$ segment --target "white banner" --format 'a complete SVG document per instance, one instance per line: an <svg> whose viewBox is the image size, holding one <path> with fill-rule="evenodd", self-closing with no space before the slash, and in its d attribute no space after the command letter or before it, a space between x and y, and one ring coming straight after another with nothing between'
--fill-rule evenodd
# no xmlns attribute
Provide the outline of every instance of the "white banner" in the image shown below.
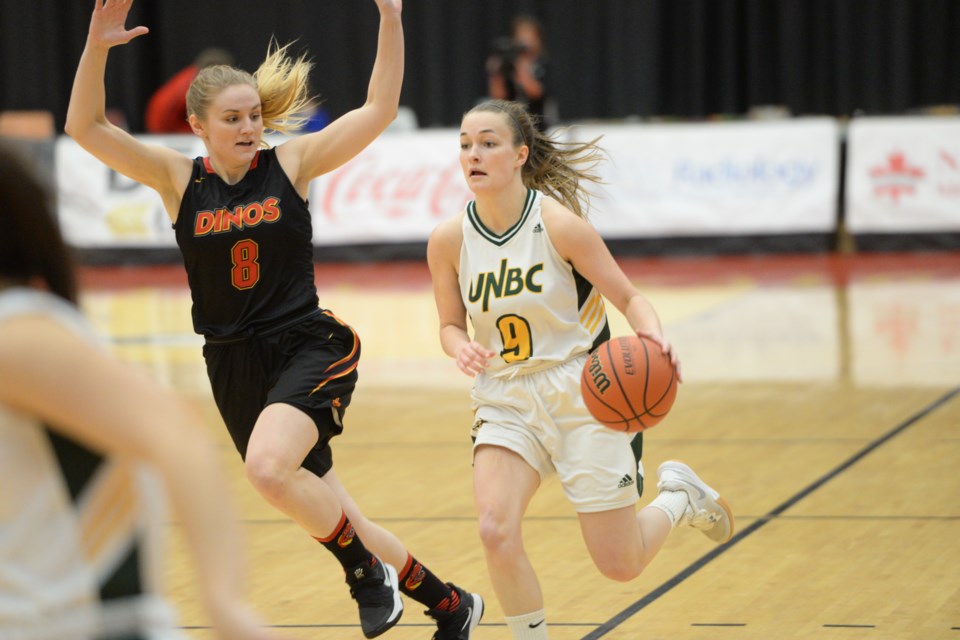
<svg viewBox="0 0 960 640"><path fill-rule="evenodd" d="M579 127L568 132L583 141L603 134L602 145L610 157L601 167L605 184L596 195L593 222L604 237L647 237L830 232L836 227L837 129L832 119L803 119L771 122ZM316 245L423 242L441 219L459 212L471 197L460 171L457 129L433 129L385 134L343 167L312 182L309 195ZM56 154L59 211L67 241L78 247L174 247L176 241L158 194L108 169L65 136L57 141ZM206 154L199 137L187 136L141 136L145 142L173 147L190 157Z"/></svg>
<svg viewBox="0 0 960 640"><path fill-rule="evenodd" d="M355 158L340 168L313 181L310 187L310 206L314 222L314 243L318 245L357 244L425 241L440 220L458 213L472 197L460 169L458 131L451 129L433 129L414 132L389 133L381 136Z"/></svg>
<svg viewBox="0 0 960 640"><path fill-rule="evenodd" d="M772 121L688 124L602 126L576 127L570 134L580 141L603 136L600 142L610 159L600 167L605 184L597 192L592 221L604 237L695 236L757 234L826 233L835 230L838 186L838 126L831 117Z"/></svg>
<svg viewBox="0 0 960 640"><path fill-rule="evenodd" d="M152 247L176 247L176 242L171 223L156 192L109 169L67 136L59 136L55 149L55 166L58 195L58 211L62 229L67 243L80 248ZM205 153L202 141L194 135L178 136L141 136L142 141L178 149L191 158Z"/></svg>
<svg viewBox="0 0 960 640"><path fill-rule="evenodd" d="M849 125L846 182L846 224L851 233L882 233L960 231L960 117L900 117L896 118L857 118Z"/></svg>
<svg viewBox="0 0 960 640"><path fill-rule="evenodd" d="M441 218L460 211L471 196L460 173L457 132L453 130L432 130L413 133L391 133L381 136L348 164L310 183L309 198L314 230L314 241L316 245L383 243L425 240ZM77 247L176 247L176 242L170 221L156 192L109 169L64 135L57 141L56 160L60 218L67 241ZM140 136L144 142L175 148L191 158L206 154L201 140L193 135L175 136ZM280 144L284 138L273 137L270 144Z"/></svg>

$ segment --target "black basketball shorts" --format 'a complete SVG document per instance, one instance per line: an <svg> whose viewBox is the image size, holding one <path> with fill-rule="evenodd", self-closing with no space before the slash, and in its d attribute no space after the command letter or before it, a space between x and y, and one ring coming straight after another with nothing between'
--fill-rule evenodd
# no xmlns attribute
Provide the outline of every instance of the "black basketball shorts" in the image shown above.
<svg viewBox="0 0 960 640"><path fill-rule="evenodd" d="M322 478L332 467L331 438L343 432L342 418L356 384L361 344L354 330L327 311L319 311L291 325L234 340L207 340L203 353L216 404L238 451L245 458L248 443L258 417L266 406L280 402L296 407L312 418L318 429L318 441L301 465Z"/></svg>

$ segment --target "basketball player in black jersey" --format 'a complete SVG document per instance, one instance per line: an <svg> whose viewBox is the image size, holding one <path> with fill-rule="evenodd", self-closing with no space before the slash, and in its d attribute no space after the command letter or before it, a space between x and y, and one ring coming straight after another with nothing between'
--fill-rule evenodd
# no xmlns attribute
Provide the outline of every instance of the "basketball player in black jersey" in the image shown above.
<svg viewBox="0 0 960 640"><path fill-rule="evenodd" d="M483 599L441 580L419 563L393 534L366 519L333 471L330 439L342 431L344 414L356 382L360 343L353 330L329 311L320 309L313 278L311 221L306 201L310 181L350 160L383 131L396 115L403 76L403 38L400 0L376 0L380 13L378 48L365 103L318 132L293 138L273 149L263 148L263 129L292 133L311 102L308 92L309 61L287 57L286 48L272 48L254 75L228 66L205 67L193 82L186 98L191 129L203 140L209 155L192 161L173 149L144 144L105 120L104 70L109 49L148 32L146 27L124 27L132 0L96 0L87 42L79 64L68 111L66 130L82 147L115 170L158 191L173 223L192 291L194 329L205 337L204 354L216 404L244 461L248 479L266 500L289 516L330 551L343 566L352 595L358 601L362 631L370 639L394 626L402 613L401 592L425 605L437 623L436 640L468 640L483 614Z"/></svg>

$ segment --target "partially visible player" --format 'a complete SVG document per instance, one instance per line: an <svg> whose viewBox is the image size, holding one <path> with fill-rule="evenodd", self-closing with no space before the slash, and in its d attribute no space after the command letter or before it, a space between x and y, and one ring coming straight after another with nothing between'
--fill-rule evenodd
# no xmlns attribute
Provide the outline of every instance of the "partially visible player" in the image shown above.
<svg viewBox="0 0 960 640"><path fill-rule="evenodd" d="M0 226L4 231L5 248L0 260L0 637L37 639L146 637L161 639L183 638L175 626L173 610L158 591L158 580L166 569L158 540L166 529L164 488L175 506L196 568L204 606L221 639L274 639L247 606L243 594L245 555L218 455L196 416L172 395L142 374L108 356L76 307L76 286L70 261L53 216L50 198L20 158L6 146L0 146Z"/></svg>
<svg viewBox="0 0 960 640"><path fill-rule="evenodd" d="M109 49L147 32L146 27L125 28L131 0L96 0L86 47L79 64L68 111L66 130L79 144L111 168L158 191L173 224L192 292L194 329L205 337L204 355L217 407L245 464L248 479L264 499L297 522L339 561L358 606L363 634L373 638L395 625L403 612L400 592L423 604L437 623L436 640L468 640L483 614L482 598L441 580L414 558L395 535L367 519L334 472L330 440L343 431L343 419L357 380L360 343L355 331L330 311L320 308L314 278L311 217L306 201L310 181L352 159L396 118L402 82L404 53L400 0L377 0L380 16L379 39L366 102L317 132L296 136L272 149L262 140L265 128L290 134L310 103L307 61L287 57L286 48L272 49L254 75L222 64L200 70L187 93L187 108L192 129L204 142L208 156L190 160L173 149L145 144L109 123L105 118L104 72Z"/></svg>
<svg viewBox="0 0 960 640"><path fill-rule="evenodd" d="M439 316L441 345L463 372L476 378L472 393L474 408L474 495L489 573L512 635L516 640L542 640L548 635L541 587L524 549L520 522L543 477L556 472L567 496L578 513L582 534L593 560L603 575L622 582L636 578L653 559L673 527L684 524L701 530L712 540L723 543L732 536L733 516L717 493L680 462L666 462L659 468L659 496L637 513L636 506L642 488L641 435L626 434L602 427L588 412L580 393L580 376L589 351L610 337L602 298L614 303L636 333L657 343L679 372L677 356L663 335L657 312L621 271L597 232L583 219L582 184L594 178L590 170L600 151L593 143L562 146L538 131L522 104L492 99L473 108L461 120L459 163L474 198L463 212L438 225L428 241L428 258Z"/></svg>

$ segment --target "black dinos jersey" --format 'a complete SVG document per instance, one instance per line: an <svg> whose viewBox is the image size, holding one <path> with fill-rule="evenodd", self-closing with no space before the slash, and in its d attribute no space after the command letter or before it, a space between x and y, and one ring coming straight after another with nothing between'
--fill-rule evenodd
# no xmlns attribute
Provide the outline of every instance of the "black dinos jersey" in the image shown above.
<svg viewBox="0 0 960 640"><path fill-rule="evenodd" d="M208 158L195 158L190 182L185 192L174 229L184 261L192 296L192 314L195 332L206 336L223 337L254 332L295 314L317 308L318 302L314 280L311 217L306 203L296 191L277 160L275 149L259 151L242 181L230 186L213 171Z"/></svg>

